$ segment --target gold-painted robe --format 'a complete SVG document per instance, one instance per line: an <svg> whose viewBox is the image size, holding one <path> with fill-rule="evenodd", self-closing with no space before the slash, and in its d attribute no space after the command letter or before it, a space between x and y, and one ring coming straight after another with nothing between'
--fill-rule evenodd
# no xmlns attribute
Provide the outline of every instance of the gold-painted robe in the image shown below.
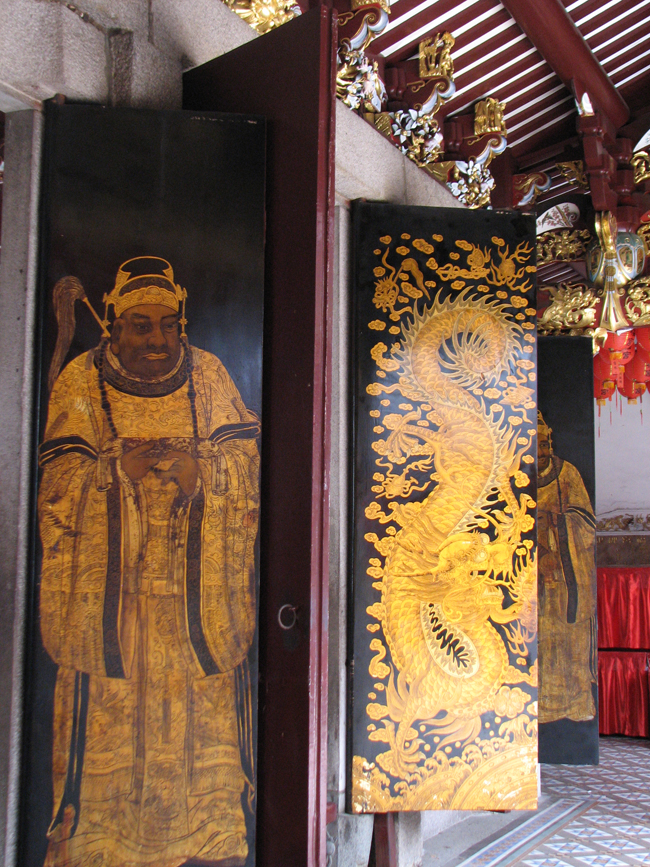
<svg viewBox="0 0 650 867"><path fill-rule="evenodd" d="M573 465L553 455L547 470L539 475L538 492L539 631L537 636L540 671L539 702L539 722L544 723L566 718L576 721L594 719L595 707L591 685L598 680L595 670L595 623L596 601L595 556L595 520L590 500L579 472Z"/></svg>
<svg viewBox="0 0 650 867"><path fill-rule="evenodd" d="M192 857L212 865L243 865L248 851L242 799L246 783L241 746L246 737L247 658L256 626L255 567L259 479L256 416L247 411L223 364L211 354L191 348L198 440L194 436L188 380L168 394L142 396L103 383L112 418L113 432L103 402L94 351L73 360L58 377L49 402L47 426L41 453L43 472L39 493L39 515L43 554L39 619L45 648L59 667L55 694L53 764L54 808L45 867L176 867ZM135 483L122 471L120 455L140 440L158 440L173 448L190 450L199 463L196 489L187 497L176 482L164 477L165 460Z"/></svg>

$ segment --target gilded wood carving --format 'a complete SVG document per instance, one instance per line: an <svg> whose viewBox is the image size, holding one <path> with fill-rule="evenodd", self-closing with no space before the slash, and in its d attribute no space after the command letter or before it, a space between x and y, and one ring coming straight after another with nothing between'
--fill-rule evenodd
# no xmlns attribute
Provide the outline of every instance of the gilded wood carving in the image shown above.
<svg viewBox="0 0 650 867"><path fill-rule="evenodd" d="M500 217L434 210L358 204L356 211L355 501L350 798L355 813L405 810L530 808L536 804L537 713L535 507L536 394L533 224Z"/></svg>

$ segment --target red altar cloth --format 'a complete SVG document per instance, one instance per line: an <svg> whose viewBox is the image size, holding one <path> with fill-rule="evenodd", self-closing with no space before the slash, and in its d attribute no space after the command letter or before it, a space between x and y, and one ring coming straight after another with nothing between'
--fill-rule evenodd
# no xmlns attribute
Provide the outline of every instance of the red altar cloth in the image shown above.
<svg viewBox="0 0 650 867"><path fill-rule="evenodd" d="M650 737L650 567L602 567L597 569L598 595L599 699L599 728L601 734L620 734L639 737Z"/></svg>
<svg viewBox="0 0 650 867"><path fill-rule="evenodd" d="M598 595L598 648L650 649L650 567L602 567L597 569Z"/></svg>
<svg viewBox="0 0 650 867"><path fill-rule="evenodd" d="M636 737L648 737L650 733L650 694L648 677L649 653L642 651L615 651L601 650L599 654L599 730L601 734L619 734Z"/></svg>

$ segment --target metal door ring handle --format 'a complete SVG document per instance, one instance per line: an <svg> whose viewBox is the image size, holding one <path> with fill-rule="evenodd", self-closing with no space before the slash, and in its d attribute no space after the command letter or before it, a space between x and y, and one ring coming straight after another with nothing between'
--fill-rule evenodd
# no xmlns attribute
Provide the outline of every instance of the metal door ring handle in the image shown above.
<svg viewBox="0 0 650 867"><path fill-rule="evenodd" d="M286 604L279 609L277 617L279 625L283 630L289 630L295 626L297 619L297 609L294 605ZM288 617L286 614L288 611Z"/></svg>

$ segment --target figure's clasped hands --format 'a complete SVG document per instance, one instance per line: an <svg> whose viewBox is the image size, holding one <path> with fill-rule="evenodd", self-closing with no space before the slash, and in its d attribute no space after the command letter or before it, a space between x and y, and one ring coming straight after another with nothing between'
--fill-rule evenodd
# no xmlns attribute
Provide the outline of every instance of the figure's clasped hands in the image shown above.
<svg viewBox="0 0 650 867"><path fill-rule="evenodd" d="M174 481L188 498L195 491L198 474L198 464L196 460L189 452L177 449L161 447L159 442L152 440L141 444L123 453L121 463L124 473L133 481L139 481L151 470L161 479Z"/></svg>

